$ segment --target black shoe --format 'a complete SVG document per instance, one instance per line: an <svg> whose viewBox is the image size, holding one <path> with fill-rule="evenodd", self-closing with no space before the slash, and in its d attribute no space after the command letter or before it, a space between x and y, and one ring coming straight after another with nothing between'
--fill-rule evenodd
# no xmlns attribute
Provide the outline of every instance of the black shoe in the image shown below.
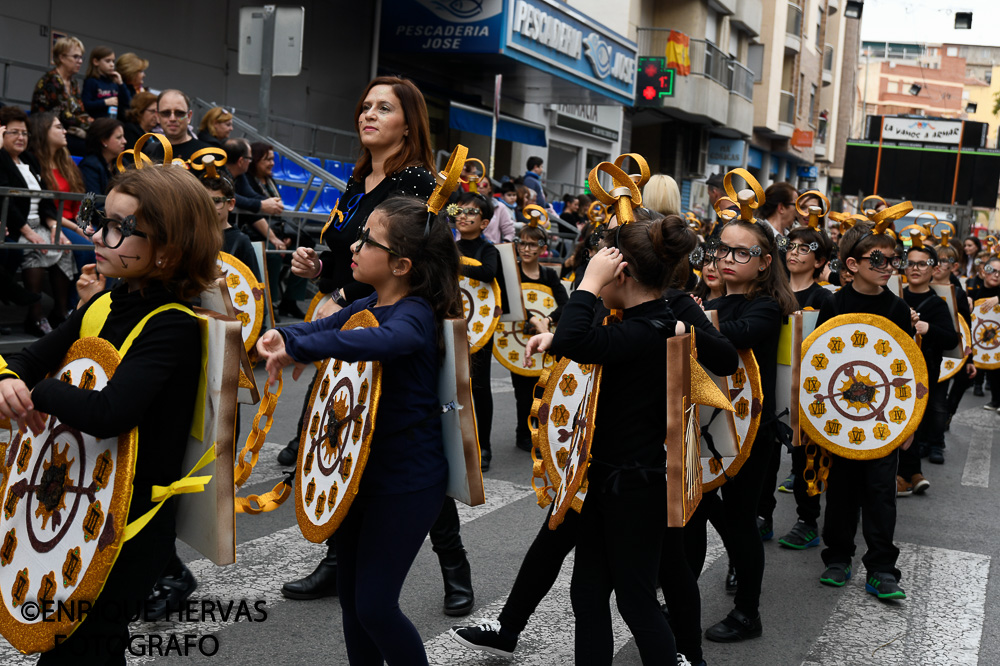
<svg viewBox="0 0 1000 666"><path fill-rule="evenodd" d="M305 314L299 307L295 301L282 301L279 305L278 311L280 315L284 315L298 319L305 319Z"/></svg>
<svg viewBox="0 0 1000 666"><path fill-rule="evenodd" d="M481 471L485 472L489 471L491 462L492 455L490 450L481 450Z"/></svg>
<svg viewBox="0 0 1000 666"><path fill-rule="evenodd" d="M768 541L772 539L774 535L772 520L759 517L757 517L757 525L760 535L762 541Z"/></svg>
<svg viewBox="0 0 1000 666"><path fill-rule="evenodd" d="M296 463L298 454L299 440L298 438L293 438L288 443L279 453L277 456L277 462L283 466L290 466Z"/></svg>
<svg viewBox="0 0 1000 666"><path fill-rule="evenodd" d="M820 577L820 582L825 585L837 587L843 587L851 577L852 573L852 569L850 563L830 563Z"/></svg>
<svg viewBox="0 0 1000 666"><path fill-rule="evenodd" d="M777 490L784 493L794 493L794 488L795 478L794 474L789 474L781 484L779 485Z"/></svg>
<svg viewBox="0 0 1000 666"><path fill-rule="evenodd" d="M530 436L526 438L516 438L516 447L521 450L529 452L532 450L533 446Z"/></svg>
<svg viewBox="0 0 1000 666"><path fill-rule="evenodd" d="M320 561L316 569L310 574L304 578L286 583L281 587L281 593L285 598L300 600L308 600L322 598L337 595L337 563L335 553L329 554Z"/></svg>
<svg viewBox="0 0 1000 666"><path fill-rule="evenodd" d="M800 550L811 548L819 545L820 541L816 526L807 524L799 519L788 534L779 539L779 544L785 547Z"/></svg>
<svg viewBox="0 0 1000 666"><path fill-rule="evenodd" d="M716 642L737 642L762 636L762 628L760 616L749 618L737 609L733 609L725 619L706 630L705 637L709 640Z"/></svg>
<svg viewBox="0 0 1000 666"><path fill-rule="evenodd" d="M865 586L866 592L876 596L879 600L901 599L905 599L906 595L900 586L895 576L891 573L874 573L869 575L868 579Z"/></svg>
<svg viewBox="0 0 1000 666"><path fill-rule="evenodd" d="M445 594L443 612L450 616L467 616L471 611L474 604L474 595L471 578L471 568L464 550L457 550L438 554L444 583Z"/></svg>
<svg viewBox="0 0 1000 666"><path fill-rule="evenodd" d="M982 387L978 385L977 384L974 388L973 392L974 396L981 397L985 395Z"/></svg>
<svg viewBox="0 0 1000 666"><path fill-rule="evenodd" d="M930 463L937 464L944 464L944 458L943 447L937 446L931 446L929 451L928 460Z"/></svg>
<svg viewBox="0 0 1000 666"><path fill-rule="evenodd" d="M144 619L154 621L166 617L168 613L177 612L183 607L184 603L197 587L197 581L189 569L182 564L180 570L173 574L160 577L147 597L145 603Z"/></svg>
<svg viewBox="0 0 1000 666"><path fill-rule="evenodd" d="M735 594L738 589L738 580L735 567L730 561L728 568L727 575L725 581L725 592L728 594Z"/></svg>
<svg viewBox="0 0 1000 666"><path fill-rule="evenodd" d="M512 657L517 643L517 635L512 639L505 636L499 621L489 621L476 626L461 627L455 626L448 632L451 638L465 647L482 651L491 654L508 658Z"/></svg>

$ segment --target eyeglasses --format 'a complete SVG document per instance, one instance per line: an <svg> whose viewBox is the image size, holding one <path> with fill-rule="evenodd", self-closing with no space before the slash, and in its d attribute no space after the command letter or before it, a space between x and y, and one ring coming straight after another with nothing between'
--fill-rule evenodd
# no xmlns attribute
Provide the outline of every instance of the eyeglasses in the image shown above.
<svg viewBox="0 0 1000 666"><path fill-rule="evenodd" d="M939 264L937 265L953 265L957 263L958 263L957 260L950 258L946 258L942 259L939 259L937 263Z"/></svg>
<svg viewBox="0 0 1000 666"><path fill-rule="evenodd" d="M793 242L789 242L787 245L787 252L802 255L808 254L810 252L816 252L820 245L814 241L809 243Z"/></svg>
<svg viewBox="0 0 1000 666"><path fill-rule="evenodd" d="M930 268L937 264L933 258L921 261L908 261L907 266L909 268L915 268L919 269Z"/></svg>
<svg viewBox="0 0 1000 666"><path fill-rule="evenodd" d="M991 264L987 264L983 266L983 270L984 274L989 275L996 273L1000 273L1000 268L996 267Z"/></svg>
<svg viewBox="0 0 1000 666"><path fill-rule="evenodd" d="M102 243L109 249L118 249L127 237L134 236L148 238L147 234L136 229L137 222L134 215L129 215L120 221L109 218L98 211L94 210L88 212L85 219L82 213L78 221L83 223L85 233L91 238L99 232L102 233Z"/></svg>
<svg viewBox="0 0 1000 666"><path fill-rule="evenodd" d="M230 198L222 196L211 197L214 204L217 208L221 207L227 203L230 199Z"/></svg>
<svg viewBox="0 0 1000 666"><path fill-rule="evenodd" d="M481 216L482 214L481 209L474 207L470 207L466 208L456 208L451 210L455 216L462 215L474 216L477 215Z"/></svg>
<svg viewBox="0 0 1000 666"><path fill-rule="evenodd" d="M519 247L530 250L536 250L542 247L546 247L546 243L533 242L529 242L518 239L514 242L516 242Z"/></svg>
<svg viewBox="0 0 1000 666"><path fill-rule="evenodd" d="M733 261L739 264L747 264L752 258L761 256L762 252L761 248L757 245L748 248L744 247L731 247L724 244L719 244L714 251L714 256L716 260L722 260L731 255Z"/></svg>
<svg viewBox="0 0 1000 666"><path fill-rule="evenodd" d="M26 138L30 136L30 132L23 130L6 130L4 133L15 137L22 136Z"/></svg>
<svg viewBox="0 0 1000 666"><path fill-rule="evenodd" d="M173 117L182 118L188 115L191 112L187 110L182 111L180 110L169 109L161 111L158 110L158 114L164 117L171 118Z"/></svg>
<svg viewBox="0 0 1000 666"><path fill-rule="evenodd" d="M384 245L381 244L370 238L370 230L367 226L362 229L359 229L359 231L356 242L357 249L354 251L360 253L366 244L379 248L394 256L401 256L397 252Z"/></svg>
<svg viewBox="0 0 1000 666"><path fill-rule="evenodd" d="M81 54L75 55L65 54L62 56L75 61L82 61L83 59L83 55Z"/></svg>
<svg viewBox="0 0 1000 666"><path fill-rule="evenodd" d="M872 270L881 270L889 266L895 269L905 268L907 259L894 255L887 257L878 250L873 250L869 256L860 257L860 259L867 259Z"/></svg>

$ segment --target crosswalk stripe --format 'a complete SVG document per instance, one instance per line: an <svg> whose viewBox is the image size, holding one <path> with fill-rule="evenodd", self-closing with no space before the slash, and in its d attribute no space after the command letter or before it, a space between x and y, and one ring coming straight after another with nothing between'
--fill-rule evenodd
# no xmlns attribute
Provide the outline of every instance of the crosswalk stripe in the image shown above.
<svg viewBox="0 0 1000 666"><path fill-rule="evenodd" d="M551 590L541 602L519 638L515 655L518 666L549 666L553 664L572 662L574 650L574 619L570 597L570 586L575 552L570 552ZM450 666L460 663L467 666L497 664L497 657L463 647L452 639L448 632L443 632L424 643L430 666ZM611 603L615 654L631 640L631 633L618 611L612 595ZM470 625L497 618L507 600L507 594L477 611L478 619L466 621ZM714 530L710 530L705 565L706 571L724 552L721 540Z"/></svg>
<svg viewBox="0 0 1000 666"><path fill-rule="evenodd" d="M907 666L914 663L945 666L978 665L985 610L986 588L990 566L990 557L979 554L911 544L898 543L901 551L897 567L903 572L902 585L909 597L903 602L879 602L865 592L863 568L844 589L842 596L802 666L823 666L876 663L888 666Z"/></svg>
<svg viewBox="0 0 1000 666"><path fill-rule="evenodd" d="M989 488L992 440L993 434L991 430L973 425L966 462L962 478L961 485L985 488Z"/></svg>
<svg viewBox="0 0 1000 666"><path fill-rule="evenodd" d="M303 539L297 524L264 536L237 545L236 564L226 567L219 567L207 559L195 560L186 564L198 581L198 588L192 598L212 600L264 600L269 612L276 605L287 600L279 593L283 582L309 574L327 550L325 544L315 544ZM473 508L458 503L460 521L463 525L519 500L535 495L529 486L495 479L484 479L487 502ZM229 621L207 619L196 624L178 622L176 616L169 621L146 623L142 622L131 625L132 633L151 634L183 633L185 627L196 627L195 633L204 636L221 630L235 622L235 612ZM37 655L26 656L19 653L5 640L0 645L0 663L10 666L34 665ZM141 664L157 657L128 655L128 664Z"/></svg>

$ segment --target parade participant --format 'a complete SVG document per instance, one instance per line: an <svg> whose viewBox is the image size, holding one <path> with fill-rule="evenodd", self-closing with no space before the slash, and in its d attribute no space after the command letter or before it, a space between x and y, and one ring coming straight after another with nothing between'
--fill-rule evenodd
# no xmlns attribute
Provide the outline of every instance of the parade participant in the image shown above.
<svg viewBox="0 0 1000 666"><path fill-rule="evenodd" d="M216 258L222 241L208 194L184 168L169 166L129 171L115 178L106 201L105 214L95 212L86 229L93 236L100 279L91 286L94 291L104 287L104 277L119 277L119 285L106 294L108 311L98 336L120 349L140 325L141 329L103 390L89 391L46 375L58 369L67 351L80 337L102 299L92 298L75 312L60 327L13 358L0 376L0 414L28 425L36 434L49 414L67 425L98 437L113 437L138 427L138 447L128 519L130 523L153 507L152 487L169 485L183 474L181 467L193 416L201 366L201 333L187 302L208 287L217 277ZM124 542L102 591L81 625L69 638L41 656L38 664L89 663L123 663L129 640L128 624L159 575L181 565L174 550L176 501L168 499L161 509L135 537Z"/></svg>
<svg viewBox="0 0 1000 666"><path fill-rule="evenodd" d="M905 594L899 586L900 572L896 567L899 549L892 543L896 520L896 474L899 456L898 449L881 458L866 460L853 460L831 454L823 538L825 547L821 555L826 568L820 577L820 583L841 588L851 578L857 526L860 517L868 550L862 559L868 575L866 590L881 599L905 598ZM817 326L840 314L867 313L887 318L907 335L914 335L909 305L885 287L894 270L902 264L903 258L896 254L896 242L893 237L872 224L859 222L843 235L839 249L842 273L849 273L852 277L820 311Z"/></svg>
<svg viewBox="0 0 1000 666"><path fill-rule="evenodd" d="M460 237L457 243L460 254L480 262L480 266L461 265L460 270L461 275L487 284L493 281L501 270L499 253L494 246L482 237L482 232L488 225L492 216L492 204L478 193L462 192L456 201L459 212L454 218L455 227ZM493 356L493 339L492 334L479 350L471 354L470 364L473 400L481 453L481 465L483 473L489 470L492 457L491 438L493 415L493 400L490 376Z"/></svg>
<svg viewBox="0 0 1000 666"><path fill-rule="evenodd" d="M704 302L720 298L726 294L725 284L719 271L714 255L714 251L709 247L705 252L705 256L701 268L701 278L692 293L693 296Z"/></svg>
<svg viewBox="0 0 1000 666"><path fill-rule="evenodd" d="M492 192L493 188L492 183L488 177L482 177L478 182L478 192L493 204L494 211L489 224L483 234L486 239L495 244L509 242L515 238L515 232L513 216L509 208L501 203L502 199L493 198Z"/></svg>
<svg viewBox="0 0 1000 666"><path fill-rule="evenodd" d="M549 529L548 522L554 507L550 504L545 520L525 556L510 593L498 618L478 625L452 628L450 635L463 646L502 656L512 657L520 634L527 625L529 619L554 583L565 558L575 545L580 524L580 514L575 511L567 512L564 521L554 530ZM676 555L682 550L680 529L667 528L660 568L660 579L671 614L669 620L675 633L678 651L687 656L696 665L701 661L700 600L696 580L685 562L677 562ZM680 320L697 330L695 341L701 363L715 374L726 375L736 370L738 359L735 348L712 324L692 296L669 287L664 294L667 304ZM646 209L635 209L636 224L658 224L663 218L658 215L643 214ZM643 255L646 260L656 261L655 256ZM608 312L600 303L596 309Z"/></svg>
<svg viewBox="0 0 1000 666"><path fill-rule="evenodd" d="M953 271L959 263L958 251L949 245L942 245L937 248L938 263L934 268L933 285L951 285L955 288L956 305L959 314L971 328L971 314L970 301L959 280ZM961 400L968 388L973 382L978 373L970 353L966 360L965 367L951 379L947 400L948 416L945 426L947 430Z"/></svg>
<svg viewBox="0 0 1000 666"><path fill-rule="evenodd" d="M614 591L617 605L634 636L643 664L675 663L677 659L674 637L660 609L655 592L664 532L649 525L664 526L667 518L664 466L666 425L662 409L665 400L666 378L656 368L665 368L666 337L687 331L687 326L677 320L661 296L698 240L680 217L671 216L653 223L633 222L609 231L604 247L591 259L582 282L569 300L555 334L542 334L529 341L528 352L545 351L582 363L602 364L601 399L598 403L588 473L588 489L581 513L571 594L576 623L576 664L610 664L614 655L609 598ZM593 323L599 296L607 307L624 311L622 322L595 327Z"/></svg>
<svg viewBox="0 0 1000 666"><path fill-rule="evenodd" d="M537 225L537 220L533 220L535 224L525 224L518 233L516 241L521 283L535 283L543 285L550 289L557 305L556 309L547 317L532 316L524 323L526 335L549 332L551 327L560 320L563 305L568 301L568 296L555 269L539 265L539 255L546 249L548 237L544 229ZM531 436L528 421L534 396L534 387L538 380L538 376L524 376L511 371L510 375L514 391L516 410L516 419L515 442L517 447L525 451L530 451L532 447Z"/></svg>
<svg viewBox="0 0 1000 666"><path fill-rule="evenodd" d="M983 275L982 286L974 288L970 293L971 300L975 303L981 299L986 299L984 303L974 306L986 311L1000 303L1000 257L993 255L981 263L980 268ZM995 370L987 370L979 374L984 375L989 384L990 400L983 408L995 411L1000 409L1000 369Z"/></svg>
<svg viewBox="0 0 1000 666"><path fill-rule="evenodd" d="M244 232L230 224L229 217L235 206L235 191L232 181L227 177L220 175L214 178L207 175L200 179L203 185L209 190L218 218L223 235L223 242L222 251L231 255L247 266L258 281L262 281L262 275L253 246L249 238Z"/></svg>
<svg viewBox="0 0 1000 666"><path fill-rule="evenodd" d="M770 226L738 218L727 223L714 250L716 265L726 285L727 295L706 304L705 308L718 310L721 331L735 345L752 350L760 371L763 400L760 422L750 453L737 475L721 486L726 544L739 581L734 608L727 617L706 630L706 638L719 642L733 642L758 637L763 633L758 607L764 567L764 555L761 536L769 526L759 527L756 514L764 479L776 442L775 390L778 341L782 319L798 308L782 269L775 264L780 258ZM706 519L712 500L704 508L700 505L687 529L691 531L694 552L687 553L694 571L700 572L704 559Z"/></svg>
<svg viewBox="0 0 1000 666"><path fill-rule="evenodd" d="M373 209L353 249L353 279L373 287L375 293L358 300L326 319L269 331L258 342L257 349L266 362L271 383L282 367L296 363L296 377L305 363L331 358L347 361L379 361L382 365L381 397L378 418L358 493L336 534L339 589L346 646L351 664L427 664L422 637L397 605L404 580L445 499L448 464L444 456L441 421L430 416L440 412L438 382L444 318L462 316L457 277L459 258L447 224L428 216L426 203L414 197L393 197ZM377 327L340 330L352 315L363 310L371 312L380 321Z"/></svg>
<svg viewBox="0 0 1000 666"><path fill-rule="evenodd" d="M932 276L938 258L934 248L924 243L921 236L913 236L913 243L907 254L906 276L907 284L903 291L903 298L918 318L914 320L914 327L921 340L920 348L927 365L930 392L924 414L911 445L902 449L899 455L899 467L897 473L897 496L906 496L913 493L923 494L931 484L921 473L921 449L929 452L929 462L943 464L944 435L947 418L947 383L938 383L943 353L957 346L961 339L956 327L953 312L931 287Z"/></svg>

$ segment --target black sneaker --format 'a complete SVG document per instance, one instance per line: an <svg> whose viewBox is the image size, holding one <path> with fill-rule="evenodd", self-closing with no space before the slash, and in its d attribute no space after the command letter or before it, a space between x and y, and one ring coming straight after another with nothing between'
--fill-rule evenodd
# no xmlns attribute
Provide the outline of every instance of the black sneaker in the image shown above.
<svg viewBox="0 0 1000 666"><path fill-rule="evenodd" d="M144 620L153 621L166 617L168 613L175 613L180 611L188 598L197 587L197 581L190 570L182 564L180 570L171 575L165 575L158 579L153 588L146 598Z"/></svg>
<svg viewBox="0 0 1000 666"><path fill-rule="evenodd" d="M892 573L882 572L870 574L865 586L866 592L874 595L881 600L902 599L906 599L906 594L899 585L895 577Z"/></svg>
<svg viewBox="0 0 1000 666"><path fill-rule="evenodd" d="M772 540L774 535L772 520L766 520L760 517L757 517L757 525L762 542Z"/></svg>
<svg viewBox="0 0 1000 666"><path fill-rule="evenodd" d="M988 404L983 405L983 409L991 411L997 411L998 407L1000 407L997 403L992 402L986 403Z"/></svg>
<svg viewBox="0 0 1000 666"><path fill-rule="evenodd" d="M749 618L737 609L733 609L726 618L706 630L705 637L709 640L716 642L737 642L762 636L762 628L760 616Z"/></svg>
<svg viewBox="0 0 1000 666"><path fill-rule="evenodd" d="M502 636L500 622L493 620L476 626L460 627L456 626L449 631L449 635L457 642L465 647L482 651L491 654L506 657L512 657L517 643L517 638L509 639Z"/></svg>
<svg viewBox="0 0 1000 666"><path fill-rule="evenodd" d="M976 385L973 392L974 396L978 397L982 397L985 395L982 386L978 385Z"/></svg>
<svg viewBox="0 0 1000 666"><path fill-rule="evenodd" d="M820 541L816 526L811 525L799 520L787 534L779 539L779 544L785 547L800 550L811 548L819 545Z"/></svg>
<svg viewBox="0 0 1000 666"><path fill-rule="evenodd" d="M937 446L931 446L928 457L928 462L935 464L944 464L944 458L943 447Z"/></svg>
<svg viewBox="0 0 1000 666"><path fill-rule="evenodd" d="M489 471L491 463L492 455L490 450L482 450L481 453L481 471L485 472Z"/></svg>
<svg viewBox="0 0 1000 666"><path fill-rule="evenodd" d="M778 487L778 491L785 493L794 493L794 487L795 477L793 474L789 474L786 478Z"/></svg>
<svg viewBox="0 0 1000 666"><path fill-rule="evenodd" d="M852 573L852 569L850 564L840 563L831 563L826 569L820 577L820 582L825 585L839 587L843 587L851 577Z"/></svg>

